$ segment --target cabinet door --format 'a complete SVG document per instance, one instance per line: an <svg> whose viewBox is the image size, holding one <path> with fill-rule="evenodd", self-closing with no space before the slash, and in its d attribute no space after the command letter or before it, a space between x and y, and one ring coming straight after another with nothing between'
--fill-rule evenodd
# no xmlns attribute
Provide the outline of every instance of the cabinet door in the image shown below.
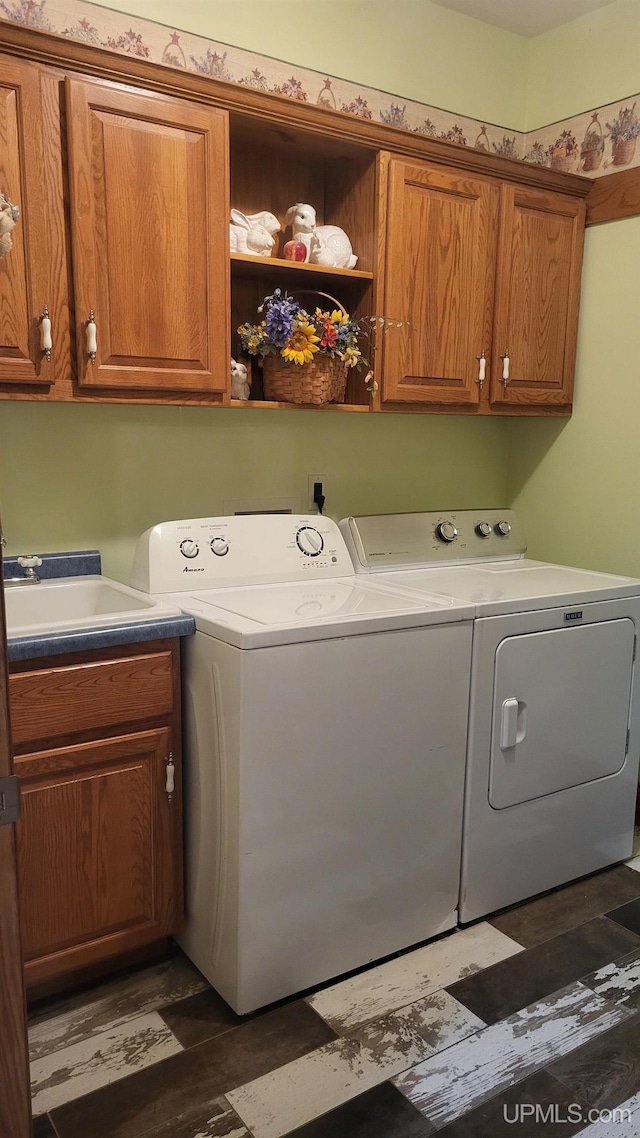
<svg viewBox="0 0 640 1138"><path fill-rule="evenodd" d="M78 383L87 388L213 392L226 390L229 367L228 324L228 169L226 112L143 91L137 92L67 78L72 232L78 348ZM86 329L93 311L98 342L95 360L90 358Z"/></svg>
<svg viewBox="0 0 640 1138"><path fill-rule="evenodd" d="M100 740L15 757L15 770L22 783L22 816L17 829L22 931L27 981L33 984L163 937L179 929L182 904L180 810L179 781L170 799L166 789L167 763L171 748L171 732L166 728Z"/></svg>
<svg viewBox="0 0 640 1138"><path fill-rule="evenodd" d="M571 403L574 372L585 212L584 203L561 194L505 185L502 191L491 391L491 402L502 404L542 406L562 405ZM509 358L509 374L503 378L503 359L505 353Z"/></svg>
<svg viewBox="0 0 640 1138"><path fill-rule="evenodd" d="M387 331L383 344L383 402L466 405L479 403L479 357L483 351L489 356L497 234L498 189L489 182L466 175L462 172L393 160L390 164L385 282L384 316L403 322L403 327Z"/></svg>
<svg viewBox="0 0 640 1138"><path fill-rule="evenodd" d="M61 248L64 243L61 192L57 202L50 201L50 154L46 160L42 141L46 133L47 148L56 145L56 131L48 129L52 107L48 106L40 85L42 75L37 65L3 56L0 60L0 190L20 211L20 217L11 234L12 248L0 261L0 384L41 385L54 383L55 369L68 366L68 356L61 361L53 350L49 359L41 346L41 318L46 305L55 335L54 350L59 344L59 333L66 316L64 275L65 269Z"/></svg>

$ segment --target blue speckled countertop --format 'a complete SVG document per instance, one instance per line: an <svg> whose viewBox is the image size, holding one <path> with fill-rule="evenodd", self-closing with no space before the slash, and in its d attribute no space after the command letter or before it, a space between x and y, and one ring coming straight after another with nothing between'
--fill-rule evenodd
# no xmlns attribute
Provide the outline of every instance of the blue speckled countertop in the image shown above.
<svg viewBox="0 0 640 1138"><path fill-rule="evenodd" d="M195 621L190 615L185 614L176 616L152 617L148 620L130 621L123 615L122 623L94 627L20 636L8 637L8 661L18 661L139 642L191 635L195 632ZM44 581L61 577L101 574L101 559L98 551L80 551L68 553L38 554L43 561L37 572ZM22 575L23 571L15 558L6 557L3 564L5 579Z"/></svg>

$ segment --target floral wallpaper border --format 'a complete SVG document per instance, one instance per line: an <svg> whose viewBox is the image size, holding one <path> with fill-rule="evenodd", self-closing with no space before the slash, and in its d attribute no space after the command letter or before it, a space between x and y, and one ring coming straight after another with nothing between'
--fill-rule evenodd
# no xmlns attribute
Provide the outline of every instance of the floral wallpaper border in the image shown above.
<svg viewBox="0 0 640 1138"><path fill-rule="evenodd" d="M640 165L640 153L635 153L640 127L640 94L527 133L512 131L344 80L164 25L93 4L86 0L0 0L0 22L9 21L176 68L197 72L226 81L325 106L341 112L385 123L413 132L556 169L596 178L621 168Z"/></svg>

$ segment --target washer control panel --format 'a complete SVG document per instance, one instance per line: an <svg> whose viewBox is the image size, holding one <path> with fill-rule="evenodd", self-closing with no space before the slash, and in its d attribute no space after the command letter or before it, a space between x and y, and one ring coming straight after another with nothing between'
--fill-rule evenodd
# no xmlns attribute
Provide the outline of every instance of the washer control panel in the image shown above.
<svg viewBox="0 0 640 1138"><path fill-rule="evenodd" d="M443 563L474 562L486 559L496 560L522 557L527 550L524 534L513 511L502 509L488 509L477 511L460 511L373 515L343 519L339 524L358 572L376 572Z"/></svg>
<svg viewBox="0 0 640 1138"><path fill-rule="evenodd" d="M137 588L154 593L202 590L232 586L337 577L353 574L353 565L343 537L336 523L326 516L265 514L221 517L164 522L145 532L137 543L132 579Z"/></svg>

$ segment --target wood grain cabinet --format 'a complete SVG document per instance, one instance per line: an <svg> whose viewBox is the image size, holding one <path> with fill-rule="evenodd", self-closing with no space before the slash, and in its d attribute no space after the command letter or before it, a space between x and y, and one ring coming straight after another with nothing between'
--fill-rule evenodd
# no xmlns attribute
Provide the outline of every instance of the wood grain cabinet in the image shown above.
<svg viewBox="0 0 640 1138"><path fill-rule="evenodd" d="M228 169L226 112L143 91L128 90L68 77L66 83L71 201L71 224L79 386L86 389L212 392L227 390L229 369L228 292L227 256L228 252ZM95 325L95 346L88 339L88 324Z"/></svg>
<svg viewBox="0 0 640 1138"><path fill-rule="evenodd" d="M0 261L0 397L170 402L190 396L197 401L219 402L229 383L228 178L228 112L153 92L85 79L8 56L0 56L0 189L21 210L10 253ZM51 321L52 348L44 351L42 316ZM95 326L95 353L87 335L90 322Z"/></svg>
<svg viewBox="0 0 640 1138"><path fill-rule="evenodd" d="M0 262L0 388L10 393L20 388L36 393L52 391L56 380L69 379L70 368L68 303L65 246L65 232L59 142L60 128L56 84L50 72L30 62L3 56L0 60L0 190L21 211L18 222L12 233L12 249ZM52 347L47 351L43 350L42 319L44 315L51 323Z"/></svg>
<svg viewBox="0 0 640 1138"><path fill-rule="evenodd" d="M384 279L384 313L403 321L403 327L384 337L381 398L385 404L406 404L486 410L569 407L572 397L585 205L572 196L470 176L461 171L391 159L389 169Z"/></svg>
<svg viewBox="0 0 640 1138"><path fill-rule="evenodd" d="M13 727L15 771L21 781L23 809L17 831L23 950L27 985L32 987L157 941L179 930L183 916L180 753L179 657L178 641L162 641L11 665L9 686Z"/></svg>
<svg viewBox="0 0 640 1138"><path fill-rule="evenodd" d="M384 318L394 323L377 342L363 340L364 353L375 365L373 378L350 369L344 403L321 408L360 412L373 410L567 415L571 407L587 179L401 130L359 115L342 115L328 100L316 105L123 56L61 38L46 47L35 30L2 25L0 67L0 187L22 210L12 253L0 262L0 398L104 402L291 407L265 398L261 370L253 360L251 400L231 400L228 357L240 353L239 324L255 321L261 301L277 287L296 295L306 308L343 306L371 332ZM268 211L284 222L289 205L311 202L319 223L345 229L358 259L352 269L293 262L284 257L285 231L268 258L246 249L229 252L230 207L248 214ZM42 350L42 315L47 307L54 328L51 358Z"/></svg>

